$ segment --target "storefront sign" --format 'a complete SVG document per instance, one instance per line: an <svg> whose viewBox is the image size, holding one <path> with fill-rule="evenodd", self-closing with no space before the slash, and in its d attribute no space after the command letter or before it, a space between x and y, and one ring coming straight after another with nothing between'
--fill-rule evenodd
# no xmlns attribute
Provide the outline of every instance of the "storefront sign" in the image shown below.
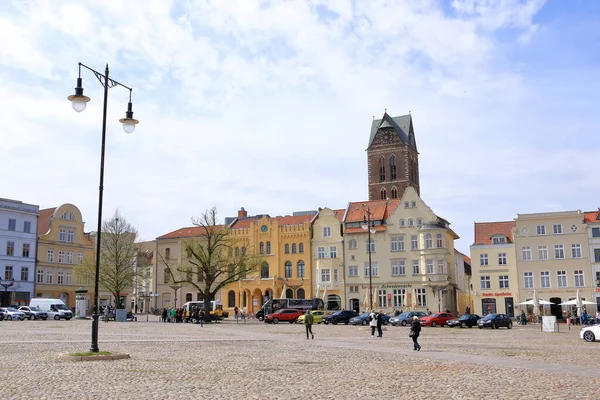
<svg viewBox="0 0 600 400"><path fill-rule="evenodd" d="M596 287L598 288L595 288L595 292L598 293L600 293L600 287Z"/></svg>
<svg viewBox="0 0 600 400"><path fill-rule="evenodd" d="M509 292L501 292L497 293L482 293L482 297L512 297L512 294Z"/></svg>
<svg viewBox="0 0 600 400"><path fill-rule="evenodd" d="M384 289L404 288L411 288L412 286L412 284L395 284L391 285L382 285L381 288Z"/></svg>

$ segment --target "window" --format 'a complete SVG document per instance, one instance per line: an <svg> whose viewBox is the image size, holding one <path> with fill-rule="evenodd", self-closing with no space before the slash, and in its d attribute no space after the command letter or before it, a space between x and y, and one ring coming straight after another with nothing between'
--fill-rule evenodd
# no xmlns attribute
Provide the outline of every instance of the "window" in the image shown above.
<svg viewBox="0 0 600 400"><path fill-rule="evenodd" d="M416 207L416 201L411 201L411 206L412 208Z"/></svg>
<svg viewBox="0 0 600 400"><path fill-rule="evenodd" d="M269 241L267 241L266 246L266 254L271 254L271 242Z"/></svg>
<svg viewBox="0 0 600 400"><path fill-rule="evenodd" d="M20 280L23 281L28 281L29 276L28 275L29 270L28 267L21 267L21 276Z"/></svg>
<svg viewBox="0 0 600 400"><path fill-rule="evenodd" d="M412 235L411 238L411 250L417 250L418 248L418 239L417 235Z"/></svg>
<svg viewBox="0 0 600 400"><path fill-rule="evenodd" d="M405 289L394 289L392 295L392 306L395 307L403 307L403 300L406 293L405 294Z"/></svg>
<svg viewBox="0 0 600 400"><path fill-rule="evenodd" d="M57 284L59 285L63 285L65 284L64 275L64 271L58 271L57 274Z"/></svg>
<svg viewBox="0 0 600 400"><path fill-rule="evenodd" d="M391 264L392 276L401 276L406 275L406 271L405 262L404 260L393 260Z"/></svg>
<svg viewBox="0 0 600 400"><path fill-rule="evenodd" d="M169 260L170 258L170 248L166 248L165 251L165 256L166 260Z"/></svg>
<svg viewBox="0 0 600 400"><path fill-rule="evenodd" d="M262 265L261 272L261 279L265 279L269 278L269 267L268 263L264 262Z"/></svg>
<svg viewBox="0 0 600 400"><path fill-rule="evenodd" d="M317 258L320 259L324 259L325 257L325 247L323 246L319 246L317 249Z"/></svg>
<svg viewBox="0 0 600 400"><path fill-rule="evenodd" d="M292 253L295 254L297 253L297 247L295 243L293 244L292 245ZM301 245L302 247L302 244Z"/></svg>
<svg viewBox="0 0 600 400"><path fill-rule="evenodd" d="M430 234L426 234L425 237L425 248L428 249L432 248L433 247L432 240L432 235Z"/></svg>
<svg viewBox="0 0 600 400"><path fill-rule="evenodd" d="M285 244L284 248L284 252L285 254L289 254L290 250L290 248L289 244Z"/></svg>
<svg viewBox="0 0 600 400"><path fill-rule="evenodd" d="M378 276L378 269L377 262L371 262L371 276ZM365 262L365 276L368 277L369 275L369 263L367 262Z"/></svg>
<svg viewBox="0 0 600 400"><path fill-rule="evenodd" d="M323 237L326 238L331 237L331 227L323 227Z"/></svg>
<svg viewBox="0 0 600 400"><path fill-rule="evenodd" d="M558 259L564 259L564 246L562 245L556 245L554 246L555 250L555 258Z"/></svg>
<svg viewBox="0 0 600 400"><path fill-rule="evenodd" d="M72 272L70 271L66 271L65 274L65 284L68 285L72 285Z"/></svg>
<svg viewBox="0 0 600 400"><path fill-rule="evenodd" d="M378 291L379 299L379 306L382 307L388 307L387 300L387 291L384 289Z"/></svg>
<svg viewBox="0 0 600 400"><path fill-rule="evenodd" d="M349 276L355 277L359 275L358 272L358 266L349 266Z"/></svg>
<svg viewBox="0 0 600 400"><path fill-rule="evenodd" d="M292 278L292 263L291 261L287 261L285 264L285 278Z"/></svg>
<svg viewBox="0 0 600 400"><path fill-rule="evenodd" d="M410 208L410 203L407 201L405 201L404 204L404 208Z"/></svg>
<svg viewBox="0 0 600 400"><path fill-rule="evenodd" d="M301 243L299 245L299 253L304 253L304 245L305 244Z"/></svg>
<svg viewBox="0 0 600 400"><path fill-rule="evenodd" d="M405 227L406 225L406 221L403 219L402 218L399 222L399 226L401 227Z"/></svg>
<svg viewBox="0 0 600 400"><path fill-rule="evenodd" d="M417 221L417 226L422 226L423 224L423 220L420 218L418 218Z"/></svg>
<svg viewBox="0 0 600 400"><path fill-rule="evenodd" d="M417 260L413 260L412 263L412 270L413 275L419 275L420 271L419 266L419 261Z"/></svg>
<svg viewBox="0 0 600 400"><path fill-rule="evenodd" d="M443 239L443 235L441 234L437 234L436 236L437 248L443 248L444 246Z"/></svg>
<svg viewBox="0 0 600 400"><path fill-rule="evenodd" d="M572 257L575 258L582 258L581 244L573 244L571 245L572 251Z"/></svg>
<svg viewBox="0 0 600 400"><path fill-rule="evenodd" d="M73 252L66 252L66 263L69 264L73 264Z"/></svg>
<svg viewBox="0 0 600 400"><path fill-rule="evenodd" d="M392 187L391 192L391 198L393 199L397 199L398 197L398 191L396 187Z"/></svg>
<svg viewBox="0 0 600 400"><path fill-rule="evenodd" d="M499 288L502 289L508 289L509 287L509 279L508 275L503 275L499 276Z"/></svg>
<svg viewBox="0 0 600 400"><path fill-rule="evenodd" d="M8 280L6 281L13 279L13 267L11 266L5 266L5 275L4 280Z"/></svg>
<svg viewBox="0 0 600 400"><path fill-rule="evenodd" d="M328 268L324 268L322 269L321 270L321 282L330 282L331 280L330 269Z"/></svg>
<svg viewBox="0 0 600 400"><path fill-rule="evenodd" d="M409 219L408 221L408 225L409 227L413 227L414 226L414 222L413 219Z"/></svg>
<svg viewBox="0 0 600 400"><path fill-rule="evenodd" d="M9 218L8 223L8 230L11 231L15 231L16 229L16 219Z"/></svg>
<svg viewBox="0 0 600 400"><path fill-rule="evenodd" d="M70 243L74 243L74 237L75 235L73 230L68 230L67 233L67 242Z"/></svg>
<svg viewBox="0 0 600 400"><path fill-rule="evenodd" d="M527 289L532 289L534 286L533 276L533 272L524 272L524 287Z"/></svg>
<svg viewBox="0 0 600 400"><path fill-rule="evenodd" d="M41 284L43 284L44 280L44 270L42 269L38 269L36 273L36 283Z"/></svg>
<svg viewBox="0 0 600 400"><path fill-rule="evenodd" d="M427 306L426 295L426 289L424 288L418 288L417 290L416 288L417 299L417 303L419 307L425 307Z"/></svg>
<svg viewBox="0 0 600 400"><path fill-rule="evenodd" d="M599 238L600 236L600 227L592 227L592 237L597 238Z"/></svg>
<svg viewBox="0 0 600 400"><path fill-rule="evenodd" d="M66 242L66 231L65 229L61 229L59 233L59 241L62 242Z"/></svg>
<svg viewBox="0 0 600 400"><path fill-rule="evenodd" d="M339 280L338 270L339 269L335 268L333 270L333 282L338 282Z"/></svg>
<svg viewBox="0 0 600 400"><path fill-rule="evenodd" d="M337 246L329 246L329 254L330 258L337 258Z"/></svg>
<svg viewBox="0 0 600 400"><path fill-rule="evenodd" d="M544 246L538 246L538 255L540 260L548 260L548 251L547 246L543 245Z"/></svg>
<svg viewBox="0 0 600 400"><path fill-rule="evenodd" d="M522 249L522 259L525 261L529 261L532 259L531 254L531 246L523 246Z"/></svg>
<svg viewBox="0 0 600 400"><path fill-rule="evenodd" d="M352 239L351 238L348 242L348 248L351 249L356 249L357 245L357 244L356 240Z"/></svg>
<svg viewBox="0 0 600 400"><path fill-rule="evenodd" d="M438 274L444 274L445 272L445 261L443 260L438 260Z"/></svg>
<svg viewBox="0 0 600 400"><path fill-rule="evenodd" d="M298 278L304 278L305 276L305 265L304 261L300 260L297 265L297 274Z"/></svg>
<svg viewBox="0 0 600 400"><path fill-rule="evenodd" d="M563 288L567 287L567 276L566 271L562 270L564 271L557 271L557 285L559 288Z"/></svg>
<svg viewBox="0 0 600 400"><path fill-rule="evenodd" d="M490 278L490 276L481 276L480 279L481 287L482 291L484 289L490 289L491 285Z"/></svg>
<svg viewBox="0 0 600 400"><path fill-rule="evenodd" d="M380 182L385 182L385 162L384 157L381 157L379 160L379 172Z"/></svg>
<svg viewBox="0 0 600 400"><path fill-rule="evenodd" d="M47 261L51 263L55 262L54 261L54 250L50 249L47 252Z"/></svg>
<svg viewBox="0 0 600 400"><path fill-rule="evenodd" d="M498 256L498 265L505 265L507 264L506 253L499 253Z"/></svg>
<svg viewBox="0 0 600 400"><path fill-rule="evenodd" d="M8 256L13 256L14 254L15 243L12 241L7 241L6 254Z"/></svg>
<svg viewBox="0 0 600 400"><path fill-rule="evenodd" d="M375 244L374 239L371 239L370 244L369 242L365 243L367 244L367 252L375 252ZM369 249L370 247L370 251Z"/></svg>
<svg viewBox="0 0 600 400"><path fill-rule="evenodd" d="M392 181L397 179L396 157L395 155L394 155L393 154L390 158L390 177ZM393 192L394 188L393 190L392 188L392 194ZM394 197L393 197L391 198L396 198Z"/></svg>
<svg viewBox="0 0 600 400"><path fill-rule="evenodd" d="M434 265L433 260L426 260L426 268L427 274L433 274L434 272Z"/></svg>
<svg viewBox="0 0 600 400"><path fill-rule="evenodd" d="M483 266L487 266L489 265L488 254L480 254L480 265Z"/></svg>
<svg viewBox="0 0 600 400"><path fill-rule="evenodd" d="M550 272L546 271L541 271L540 274L541 284L541 288L550 288Z"/></svg>
<svg viewBox="0 0 600 400"><path fill-rule="evenodd" d="M53 282L53 272L51 269L47 269L45 272L45 283L48 284L52 284Z"/></svg>
<svg viewBox="0 0 600 400"><path fill-rule="evenodd" d="M554 224L553 227L553 233L556 234L562 234L562 225L560 224Z"/></svg>
<svg viewBox="0 0 600 400"><path fill-rule="evenodd" d="M31 233L31 222L29 221L24 221L24 232L27 233Z"/></svg>
<svg viewBox="0 0 600 400"><path fill-rule="evenodd" d="M27 258L28 257L30 256L30 244L26 243L24 244L23 245L22 252L22 256Z"/></svg>
<svg viewBox="0 0 600 400"><path fill-rule="evenodd" d="M399 251L404 251L404 236L397 236L395 237L391 237L391 250L392 252Z"/></svg>
<svg viewBox="0 0 600 400"><path fill-rule="evenodd" d="M600 248L595 248L594 251L594 262L599 263L600 261Z"/></svg>
<svg viewBox="0 0 600 400"><path fill-rule="evenodd" d="M536 228L536 234L539 235L544 235L546 234L545 225L538 225Z"/></svg>
<svg viewBox="0 0 600 400"><path fill-rule="evenodd" d="M494 245L501 244L505 244L506 242L506 237L502 236L496 236L498 237L493 237L492 241Z"/></svg>
<svg viewBox="0 0 600 400"><path fill-rule="evenodd" d="M164 283L167 284L171 282L171 277L170 270L168 267L164 269Z"/></svg>
<svg viewBox="0 0 600 400"><path fill-rule="evenodd" d="M575 270L574 273L575 283L575 287L584 287L584 277L583 270Z"/></svg>
<svg viewBox="0 0 600 400"><path fill-rule="evenodd" d="M263 255L264 253L264 242L260 242L259 247L259 254Z"/></svg>
<svg viewBox="0 0 600 400"><path fill-rule="evenodd" d="M63 251L59 251L58 254L58 263L65 263L65 252Z"/></svg>

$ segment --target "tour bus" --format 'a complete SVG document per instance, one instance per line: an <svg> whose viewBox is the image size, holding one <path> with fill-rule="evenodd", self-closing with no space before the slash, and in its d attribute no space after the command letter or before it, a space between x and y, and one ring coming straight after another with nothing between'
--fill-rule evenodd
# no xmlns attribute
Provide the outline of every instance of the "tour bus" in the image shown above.
<svg viewBox="0 0 600 400"><path fill-rule="evenodd" d="M205 322L215 320L220 320L228 317L228 312L224 311L221 301L211 301L210 314L211 315L203 317ZM193 309L197 308L198 312L204 309L204 301L190 301L185 303L182 307L184 314L184 322L199 322L195 320L191 321Z"/></svg>
<svg viewBox="0 0 600 400"><path fill-rule="evenodd" d="M292 299L282 298L280 299L272 299L267 301L256 314L256 318L261 321L264 321L265 316L278 310L284 308L289 308L305 310L307 309L316 310L324 310L324 303L321 298L303 299Z"/></svg>

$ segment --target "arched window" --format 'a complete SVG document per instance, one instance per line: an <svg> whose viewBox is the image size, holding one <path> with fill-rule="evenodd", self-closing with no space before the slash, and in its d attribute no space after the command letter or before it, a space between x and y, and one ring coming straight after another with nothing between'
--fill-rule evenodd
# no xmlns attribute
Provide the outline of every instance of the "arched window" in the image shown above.
<svg viewBox="0 0 600 400"><path fill-rule="evenodd" d="M409 219L408 222L408 226L410 226L410 227L414 226L414 223L413 219Z"/></svg>
<svg viewBox="0 0 600 400"><path fill-rule="evenodd" d="M266 254L271 254L271 243L269 240L266 244Z"/></svg>
<svg viewBox="0 0 600 400"><path fill-rule="evenodd" d="M398 197L398 191L396 187L393 187L391 190L391 198L393 199L397 199Z"/></svg>
<svg viewBox="0 0 600 400"><path fill-rule="evenodd" d="M244 291L242 295L242 307L247 307L247 293Z"/></svg>
<svg viewBox="0 0 600 400"><path fill-rule="evenodd" d="M192 301L192 293L186 293L186 302Z"/></svg>
<svg viewBox="0 0 600 400"><path fill-rule="evenodd" d="M304 253L304 245L305 244L301 243L299 245L299 253Z"/></svg>
<svg viewBox="0 0 600 400"><path fill-rule="evenodd" d="M234 307L236 306L235 301L235 292L232 290L228 292L228 307Z"/></svg>
<svg viewBox="0 0 600 400"><path fill-rule="evenodd" d="M401 227L405 227L406 225L406 221L403 219L402 218L399 222L399 226Z"/></svg>
<svg viewBox="0 0 600 400"><path fill-rule="evenodd" d="M422 226L423 222L424 221L420 218L418 218L417 221L417 226Z"/></svg>
<svg viewBox="0 0 600 400"><path fill-rule="evenodd" d="M396 173L397 169L396 168L396 156L394 155L392 155L390 159L390 177L393 182L394 179L395 181L397 176Z"/></svg>
<svg viewBox="0 0 600 400"><path fill-rule="evenodd" d="M235 250L235 256L238 257L239 257L240 253L240 251L239 247L236 247Z"/></svg>
<svg viewBox="0 0 600 400"><path fill-rule="evenodd" d="M260 242L259 249L259 254L262 254L260 255L264 254L264 242Z"/></svg>
<svg viewBox="0 0 600 400"><path fill-rule="evenodd" d="M432 240L432 235L428 233L428 234L425 235L425 248L431 248L433 247Z"/></svg>
<svg viewBox="0 0 600 400"><path fill-rule="evenodd" d="M297 274L298 278L304 278L305 274L305 265L304 261L300 260L297 265Z"/></svg>
<svg viewBox="0 0 600 400"><path fill-rule="evenodd" d="M269 273L269 264L266 262L265 261L262 265L261 272L261 279L265 279L269 278L270 274Z"/></svg>
<svg viewBox="0 0 600 400"><path fill-rule="evenodd" d="M443 248L443 236L442 234L438 234L436 235L437 247L439 248Z"/></svg>
<svg viewBox="0 0 600 400"><path fill-rule="evenodd" d="M285 248L284 252L285 254L289 254L290 248L289 244L285 244Z"/></svg>
<svg viewBox="0 0 600 400"><path fill-rule="evenodd" d="M292 278L292 262L290 261L286 261L285 266L285 278Z"/></svg>
<svg viewBox="0 0 600 400"><path fill-rule="evenodd" d="M304 299L305 297L305 292L303 288L299 288L297 291L297 298L300 299Z"/></svg>
<svg viewBox="0 0 600 400"><path fill-rule="evenodd" d="M292 254L295 254L297 251L296 252L297 248L295 243L293 244L292 245Z"/></svg>
<svg viewBox="0 0 600 400"><path fill-rule="evenodd" d="M293 290L291 289L287 289L285 294L286 298L291 299L293 298Z"/></svg>
<svg viewBox="0 0 600 400"><path fill-rule="evenodd" d="M380 192L381 200L385 200L387 197L387 192L385 188L382 188Z"/></svg>
<svg viewBox="0 0 600 400"><path fill-rule="evenodd" d="M244 246L241 251L242 251L242 255L245 255L246 253L246 247Z"/></svg>
<svg viewBox="0 0 600 400"><path fill-rule="evenodd" d="M380 182L385 182L385 160L383 156L379 159L379 168Z"/></svg>

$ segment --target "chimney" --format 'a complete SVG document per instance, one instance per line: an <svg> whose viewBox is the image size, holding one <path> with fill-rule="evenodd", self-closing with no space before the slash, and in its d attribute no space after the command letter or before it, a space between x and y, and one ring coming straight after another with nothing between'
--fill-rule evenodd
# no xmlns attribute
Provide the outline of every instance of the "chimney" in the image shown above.
<svg viewBox="0 0 600 400"><path fill-rule="evenodd" d="M241 208L238 212L238 218L246 218L247 216L247 211L243 208L245 207L241 207Z"/></svg>

